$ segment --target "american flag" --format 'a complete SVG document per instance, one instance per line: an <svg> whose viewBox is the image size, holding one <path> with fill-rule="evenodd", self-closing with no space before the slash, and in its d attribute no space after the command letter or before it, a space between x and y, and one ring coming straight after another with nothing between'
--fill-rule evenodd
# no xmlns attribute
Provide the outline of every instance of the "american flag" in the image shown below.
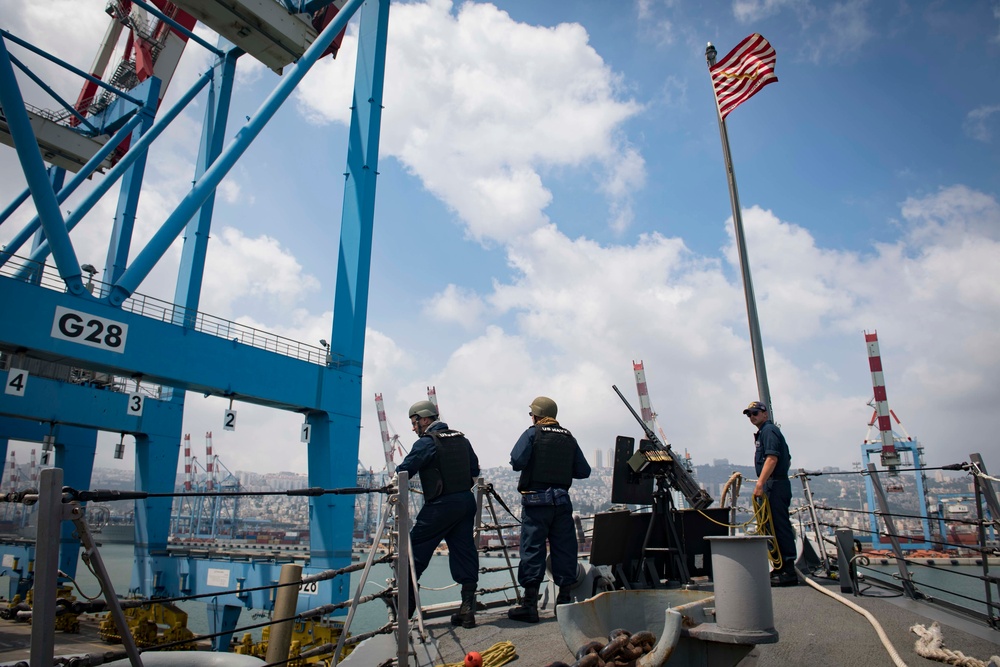
<svg viewBox="0 0 1000 667"><path fill-rule="evenodd" d="M776 57L775 51L768 41L760 34L754 33L746 38L729 53L714 65L710 69L720 115L724 119L735 108L758 92L763 87L778 80L774 72Z"/></svg>

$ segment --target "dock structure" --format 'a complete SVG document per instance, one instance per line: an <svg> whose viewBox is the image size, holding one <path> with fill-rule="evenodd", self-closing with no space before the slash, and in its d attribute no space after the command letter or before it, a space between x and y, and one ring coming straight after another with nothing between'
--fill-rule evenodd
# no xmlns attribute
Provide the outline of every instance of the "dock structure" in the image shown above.
<svg viewBox="0 0 1000 667"><path fill-rule="evenodd" d="M135 501L136 547L132 589L142 595L168 597L277 581L277 565L169 556L167 542L175 475L180 455L185 394L228 398L224 427L235 430L239 402L302 414L301 441L308 450L309 485L329 489L355 486L355 469L339 463L358 458L365 331L389 6L389 0L223 0L114 0L109 6L110 24L89 72L0 29L0 138L18 152L26 189L0 212L0 224L11 224L13 214L29 200L35 214L0 252L0 312L19 315L0 317L0 375L6 382L0 397L0 460L5 460L9 440L52 443L54 465L65 470L67 487L89 489L99 430L135 442L136 490L154 496ZM232 322L199 311L217 188L318 59L335 53L347 23L358 14L360 26L339 246L326 254L339 257L330 342L319 347ZM204 124L191 188L142 247L133 247L133 233L146 162L157 159L158 138L198 96L203 96ZM329 496L310 500L310 561L305 573L334 569L351 561L354 496ZM228 144L224 144L238 61L244 54L283 74L276 87ZM103 271L82 262L70 234L115 184L120 188ZM205 49L214 61L167 109L160 104L181 52L189 46ZM184 237L173 300L163 301L137 291L180 235ZM270 609L273 603L266 594L228 595L209 604L218 632L232 627L242 608ZM75 105L40 77L42 58L80 77L81 92ZM80 544L67 522L60 537L59 570L74 575ZM313 594L300 599L302 608L343 601L348 586L324 580ZM22 90L26 77L40 85L55 113L28 102ZM26 565L33 556L22 546L0 545L2 557ZM192 29L197 19L219 34L218 46L208 42ZM11 572L11 592L31 581L30 567ZM117 64L109 60L121 38L127 55ZM94 185L85 196L69 199L91 177ZM229 643L224 633L214 645Z"/></svg>

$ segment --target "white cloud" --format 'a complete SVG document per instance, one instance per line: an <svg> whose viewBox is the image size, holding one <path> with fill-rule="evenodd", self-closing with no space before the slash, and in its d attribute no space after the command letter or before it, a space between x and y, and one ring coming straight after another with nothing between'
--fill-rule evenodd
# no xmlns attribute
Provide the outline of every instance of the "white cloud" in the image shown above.
<svg viewBox="0 0 1000 667"><path fill-rule="evenodd" d="M484 304L481 298L473 291L450 284L443 291L433 296L423 307L424 315L430 318L454 322L469 330L478 328L484 308Z"/></svg>
<svg viewBox="0 0 1000 667"><path fill-rule="evenodd" d="M482 294L456 283L434 297L423 313L476 323L440 365L431 366L388 332L368 330L364 380L362 458L373 465L382 459L372 395L385 390L389 417L404 425L405 407L436 385L445 417L469 434L486 466L506 464L510 447L526 423L526 404L538 393L556 397L564 423L576 433L588 454L638 430L609 387L613 383L633 397L630 360L644 359L654 404L670 440L702 462L722 457L749 462L752 433L739 411L756 392L743 297L731 240L719 257L697 255L680 239L653 234L606 243L574 236L549 215L551 173L602 171L595 185L607 197L609 225L620 231L633 215L630 198L645 182L644 156L621 135L623 123L640 111L578 25L535 27L517 23L493 5L434 1L393 6L381 154L394 156L432 193L459 214L470 235L504 252L513 273ZM959 422L968 451L996 449L996 377L1000 364L997 230L1000 211L994 196L957 185L901 204L902 235L898 240L853 252L823 247L807 229L810 221L782 220L780 208L749 207L744 215L773 398L798 466L846 465L854 459L870 413L866 405L871 389L861 330L879 329L891 405L923 442L950 445ZM308 343L330 336L332 314L306 310L302 297L319 286L279 239L222 227L214 232L202 309ZM241 405L241 429L216 443L230 468L305 468L305 447L298 448L298 416ZM197 121L184 118L149 168L136 233L137 242L145 240L190 187ZM351 36L336 63L324 62L299 90L299 103L314 122L347 122L355 52ZM217 430L224 402L195 396L188 399L185 430ZM849 36L866 36L862 3L836 4ZM748 13L790 9L809 19L806 3L742 3ZM168 266L149 278L171 296L173 277ZM105 231L111 213L103 208L88 225ZM93 241L82 259L103 258L103 247ZM204 61L203 53L184 65L197 72ZM66 23L54 33L74 37Z"/></svg>
<svg viewBox="0 0 1000 667"><path fill-rule="evenodd" d="M482 297L499 312L515 316L511 328L491 327L456 350L433 381L455 425L471 434L485 465L503 465L522 424L523 407L535 394L551 394L560 404L564 424L578 434L586 452L611 446L617 434L635 434L631 420L610 389L612 382L633 397L629 360L644 359L653 400L668 436L676 446L690 448L697 461L750 459L750 434L738 411L757 393L747 336L746 313L733 246L726 248L727 265L691 253L681 240L651 234L632 245L603 245L587 239L569 239L552 224L507 245L508 259L517 276ZM854 252L821 248L808 231L755 206L743 212L757 296L771 390L778 417L791 438L797 466L847 465L855 458L869 418L870 381L862 330L879 330L891 405L922 441L948 442L948 421L932 417L935 399L963 421L967 434L980 434L970 450L997 448L985 439L998 425L991 411L973 409L1000 401L1000 391L987 380L1000 370L1000 336L994 330L1000 314L1000 268L988 258L1000 255L994 236L1000 208L994 198L958 186L902 205L907 234L897 243Z"/></svg>
<svg viewBox="0 0 1000 667"><path fill-rule="evenodd" d="M201 309L223 317L229 317L238 300L245 297L255 298L275 309L291 310L308 292L320 288L317 279L305 273L297 260L273 238L266 236L251 238L234 228L225 227L215 235L209 247L211 260L206 267L206 276Z"/></svg>
<svg viewBox="0 0 1000 667"><path fill-rule="evenodd" d="M789 7L800 6L807 3L803 0L734 0L732 5L735 18L742 23L753 23L774 15Z"/></svg>
<svg viewBox="0 0 1000 667"><path fill-rule="evenodd" d="M433 193L458 213L473 239L505 241L549 223L544 211L552 196L541 180L541 171L551 166L582 167L592 163L604 166L608 174L611 217L620 225L628 192L642 185L644 168L642 158L615 133L621 123L641 110L637 102L619 99L619 79L589 44L587 32L579 25L565 23L549 28L517 23L492 4L464 3L454 12L450 0L434 0L424 4L401 5L394 8L393 35L388 51L381 153L397 157ZM308 118L314 122L348 122L355 37L348 35L337 63L322 63L306 79L297 94Z"/></svg>
<svg viewBox="0 0 1000 667"><path fill-rule="evenodd" d="M963 129L966 135L978 141L986 143L991 143L993 136L993 126L997 122L992 117L1000 111L1000 105L987 105L976 108L968 113L963 124Z"/></svg>
<svg viewBox="0 0 1000 667"><path fill-rule="evenodd" d="M861 47L875 36L868 13L869 0L845 0L841 2L828 2L814 3L807 0L733 0L733 15L740 23L752 25L787 11L794 15L803 32L808 34L808 51L803 51L798 55L811 62L834 61L855 57Z"/></svg>

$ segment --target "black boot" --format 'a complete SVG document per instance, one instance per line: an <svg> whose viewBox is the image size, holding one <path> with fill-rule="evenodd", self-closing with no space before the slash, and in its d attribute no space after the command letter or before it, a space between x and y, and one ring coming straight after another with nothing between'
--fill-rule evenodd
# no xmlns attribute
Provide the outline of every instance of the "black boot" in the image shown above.
<svg viewBox="0 0 1000 667"><path fill-rule="evenodd" d="M463 584L461 595L461 604L458 612L451 616L451 624L456 626L460 625L465 628L474 628L476 625L475 617L476 605L476 584Z"/></svg>
<svg viewBox="0 0 1000 667"><path fill-rule="evenodd" d="M784 560L781 568L772 572L770 579L770 585L774 587L798 586L798 577L794 566L794 562L790 559Z"/></svg>
<svg viewBox="0 0 1000 667"><path fill-rule="evenodd" d="M568 604L572 602L572 597L569 586L560 586L558 589L558 593L555 602L556 606L564 604Z"/></svg>
<svg viewBox="0 0 1000 667"><path fill-rule="evenodd" d="M539 619L537 607L538 602L539 584L533 584L524 586L524 593L521 604L508 610L508 619L519 621L530 623L538 623Z"/></svg>

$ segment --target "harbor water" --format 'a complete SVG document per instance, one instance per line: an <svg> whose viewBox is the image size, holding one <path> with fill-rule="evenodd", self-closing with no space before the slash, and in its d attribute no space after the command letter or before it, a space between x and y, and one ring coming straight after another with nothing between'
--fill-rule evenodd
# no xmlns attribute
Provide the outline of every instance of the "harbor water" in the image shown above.
<svg viewBox="0 0 1000 667"><path fill-rule="evenodd" d="M930 598L942 600L971 610L980 614L988 614L985 584L980 578L984 575L982 565L937 565L932 568L918 565L910 565L909 569L911 577L918 591ZM872 565L859 569L860 573L875 580L888 582L896 586L900 586L899 571L897 565ZM998 603L998 586L994 584L991 591L993 604ZM991 575L996 576L995 564L992 560Z"/></svg>

